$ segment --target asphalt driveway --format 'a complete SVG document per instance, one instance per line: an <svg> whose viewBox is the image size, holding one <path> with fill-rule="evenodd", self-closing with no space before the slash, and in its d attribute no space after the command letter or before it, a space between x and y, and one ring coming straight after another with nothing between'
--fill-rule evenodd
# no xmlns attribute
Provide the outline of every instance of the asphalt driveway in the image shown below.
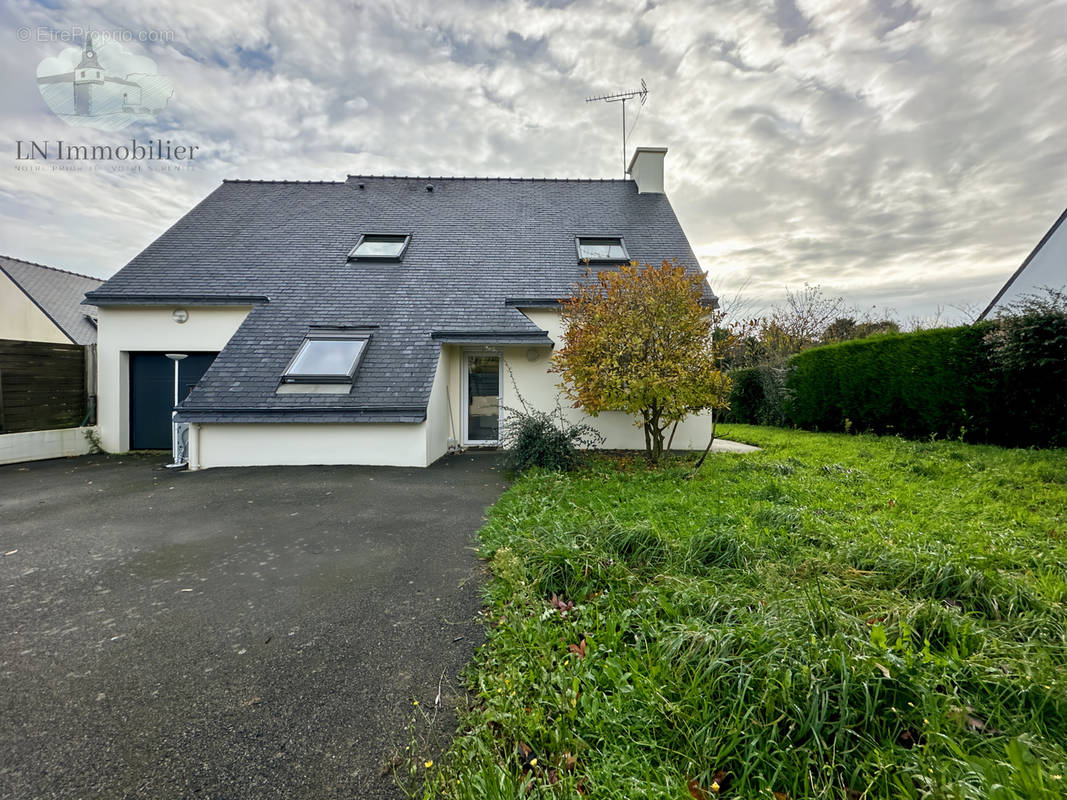
<svg viewBox="0 0 1067 800"><path fill-rule="evenodd" d="M409 742L414 699L431 708L441 685L445 709L457 702L457 675L481 639L478 590L480 569L470 543L486 509L504 488L494 455L449 456L428 469L333 467L231 469L175 474L162 469L166 456L94 457L0 467L0 633L0 798L296 798L401 796L382 765ZM447 712L434 723L446 734L454 724Z"/></svg>

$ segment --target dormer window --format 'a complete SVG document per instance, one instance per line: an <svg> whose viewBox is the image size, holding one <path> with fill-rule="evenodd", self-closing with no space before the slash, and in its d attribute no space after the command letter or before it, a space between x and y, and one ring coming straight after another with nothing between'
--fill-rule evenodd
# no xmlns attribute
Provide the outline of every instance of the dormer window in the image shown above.
<svg viewBox="0 0 1067 800"><path fill-rule="evenodd" d="M622 237L576 237L576 244L578 261L602 262L615 263L628 262L630 259Z"/></svg>
<svg viewBox="0 0 1067 800"><path fill-rule="evenodd" d="M315 384L338 383L351 383L369 341L369 334L313 333L307 336L286 371L282 379L283 383L310 383Z"/></svg>
<svg viewBox="0 0 1067 800"><path fill-rule="evenodd" d="M348 256L350 260L400 261L411 239L410 234L363 234Z"/></svg>

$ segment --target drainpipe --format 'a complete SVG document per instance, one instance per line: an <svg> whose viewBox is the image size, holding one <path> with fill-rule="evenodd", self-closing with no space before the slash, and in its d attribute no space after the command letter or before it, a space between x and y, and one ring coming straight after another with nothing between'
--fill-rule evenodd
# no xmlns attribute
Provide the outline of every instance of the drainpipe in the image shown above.
<svg viewBox="0 0 1067 800"><path fill-rule="evenodd" d="M174 407L172 411L172 463L165 465L169 469L180 469L188 466L187 454L181 446L181 440L182 426L173 420L176 416L176 407L179 402L179 365L181 360L187 358L187 354L171 353L165 353L166 357L174 362Z"/></svg>
<svg viewBox="0 0 1067 800"><path fill-rule="evenodd" d="M190 423L189 428L189 439L188 470L195 471L200 469L200 458L199 454L200 444L200 424L196 423Z"/></svg>

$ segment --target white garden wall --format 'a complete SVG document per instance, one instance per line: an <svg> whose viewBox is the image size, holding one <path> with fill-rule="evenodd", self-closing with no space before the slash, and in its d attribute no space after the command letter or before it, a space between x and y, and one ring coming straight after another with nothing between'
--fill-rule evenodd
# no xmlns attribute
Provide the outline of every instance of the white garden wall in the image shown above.
<svg viewBox="0 0 1067 800"><path fill-rule="evenodd" d="M87 433L95 431L95 427L79 427L73 428L1 434L0 439L0 464L6 464L83 455L89 453L91 445L86 437Z"/></svg>

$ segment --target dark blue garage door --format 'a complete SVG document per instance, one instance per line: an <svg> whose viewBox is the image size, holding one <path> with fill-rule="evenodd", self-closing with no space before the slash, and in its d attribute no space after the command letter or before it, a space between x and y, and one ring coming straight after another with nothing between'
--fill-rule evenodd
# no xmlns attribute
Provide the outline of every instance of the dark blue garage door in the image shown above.
<svg viewBox="0 0 1067 800"><path fill-rule="evenodd" d="M162 353L130 353L130 411L131 449L171 449L171 416L174 394L174 363ZM184 399L195 384L203 375L216 357L217 353L190 353L186 359L179 361L179 401Z"/></svg>

